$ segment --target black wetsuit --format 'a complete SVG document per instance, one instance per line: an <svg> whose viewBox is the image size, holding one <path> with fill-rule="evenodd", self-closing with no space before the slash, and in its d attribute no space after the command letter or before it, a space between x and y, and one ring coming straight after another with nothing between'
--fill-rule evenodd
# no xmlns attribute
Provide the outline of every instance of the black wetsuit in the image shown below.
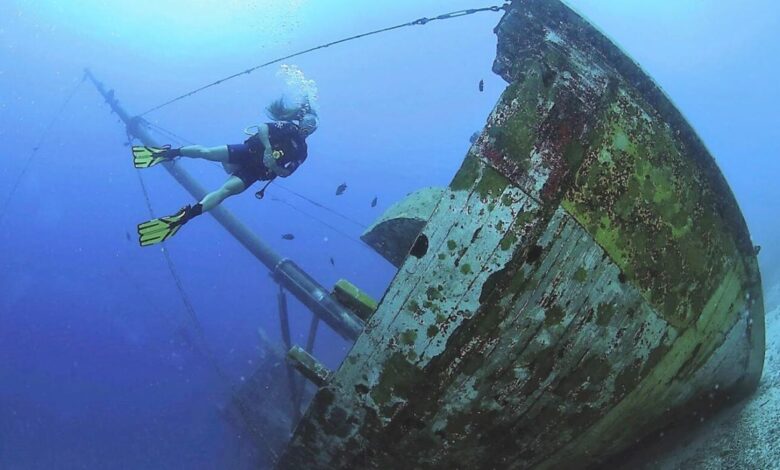
<svg viewBox="0 0 780 470"><path fill-rule="evenodd" d="M263 165L264 145L256 134L250 137L242 144L228 145L228 163L240 167L231 174L241 179L247 188L257 180L270 180L273 174ZM268 135L273 151L282 151L282 156L277 159L277 164L293 173L307 158L307 145L304 138L300 134L298 126L290 122L273 122L268 124Z"/></svg>

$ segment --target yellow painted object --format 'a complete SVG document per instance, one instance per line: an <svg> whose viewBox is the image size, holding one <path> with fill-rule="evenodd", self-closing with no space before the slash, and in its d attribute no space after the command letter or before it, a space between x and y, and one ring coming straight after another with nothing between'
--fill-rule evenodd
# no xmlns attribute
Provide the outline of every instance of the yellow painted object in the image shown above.
<svg viewBox="0 0 780 470"><path fill-rule="evenodd" d="M334 287L334 295L338 301L356 313L358 317L364 320L368 319L377 309L377 302L350 282L344 279L340 279Z"/></svg>

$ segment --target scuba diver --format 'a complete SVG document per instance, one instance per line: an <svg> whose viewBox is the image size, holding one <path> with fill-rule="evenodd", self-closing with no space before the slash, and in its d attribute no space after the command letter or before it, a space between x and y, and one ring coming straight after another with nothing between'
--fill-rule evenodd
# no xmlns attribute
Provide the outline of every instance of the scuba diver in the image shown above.
<svg viewBox="0 0 780 470"><path fill-rule="evenodd" d="M220 188L208 194L196 204L185 206L175 214L151 220L138 225L139 242L142 247L163 242L177 233L182 226L195 217L214 208L229 197L242 193L256 181L268 181L265 186L277 177L286 177L293 173L307 158L307 145L305 139L317 129L318 119L316 112L305 101L303 105L292 108L286 106L283 99L278 99L266 108L267 114L273 121L248 128L244 131L249 135L249 129L257 129L244 143L209 147L194 145L179 148L163 147L132 146L135 168L147 168L179 157L198 158L221 163L230 176Z"/></svg>

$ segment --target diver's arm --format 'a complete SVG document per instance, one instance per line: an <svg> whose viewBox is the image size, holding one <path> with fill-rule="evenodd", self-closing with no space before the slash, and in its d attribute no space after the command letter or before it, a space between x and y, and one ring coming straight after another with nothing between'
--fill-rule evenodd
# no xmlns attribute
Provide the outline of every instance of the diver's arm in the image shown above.
<svg viewBox="0 0 780 470"><path fill-rule="evenodd" d="M269 129L267 124L261 124L257 126L257 135L264 148L264 156L268 156L272 154L272 148L269 137Z"/></svg>

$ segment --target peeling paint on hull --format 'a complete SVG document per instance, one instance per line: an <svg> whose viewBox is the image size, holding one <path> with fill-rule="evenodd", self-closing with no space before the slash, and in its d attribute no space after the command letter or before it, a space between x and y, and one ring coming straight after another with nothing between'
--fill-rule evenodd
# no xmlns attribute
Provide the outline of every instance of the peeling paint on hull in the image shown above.
<svg viewBox="0 0 780 470"><path fill-rule="evenodd" d="M339 370L318 392L278 466L291 469L377 468L565 468L595 466L671 420L675 413L752 390L760 377L763 358L763 305L760 278L747 229L732 194L708 152L668 99L635 64L595 29L557 0L515 0L497 28L498 50L494 70L510 83L447 191L443 194L424 228L425 253L406 258L378 308Z"/></svg>

